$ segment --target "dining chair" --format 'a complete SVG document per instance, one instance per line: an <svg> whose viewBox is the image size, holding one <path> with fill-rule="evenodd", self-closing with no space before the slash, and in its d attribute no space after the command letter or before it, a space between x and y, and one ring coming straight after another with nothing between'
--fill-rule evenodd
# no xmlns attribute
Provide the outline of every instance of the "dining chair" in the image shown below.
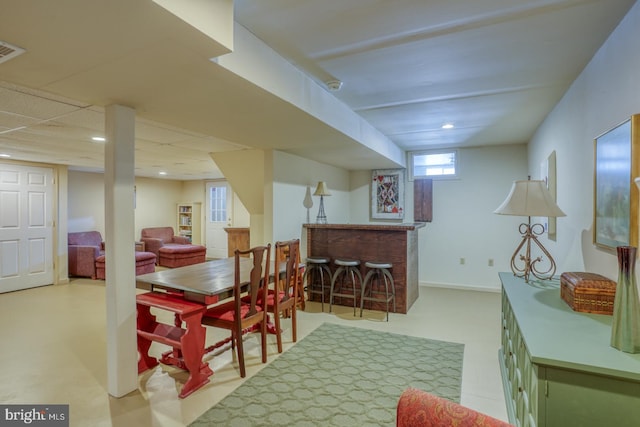
<svg viewBox="0 0 640 427"><path fill-rule="evenodd" d="M280 321L280 317L291 317L292 339L293 343L297 341L297 308L299 301L300 284L299 239L276 242L275 247L276 268L278 272L273 288L267 288L268 290L266 309L268 313L272 313L274 317L277 341L278 352L282 354L282 331Z"/></svg>
<svg viewBox="0 0 640 427"><path fill-rule="evenodd" d="M304 288L304 283L303 276L305 269L304 265L301 262L301 257L299 247L299 243L298 246L297 257L296 261L298 268L297 276L298 276L297 282L298 286L297 295L298 304L297 305L300 309L304 311L306 307Z"/></svg>
<svg viewBox="0 0 640 427"><path fill-rule="evenodd" d="M236 249L234 254L235 262L233 295L230 301L224 302L207 310L202 319L202 324L208 326L231 330L231 348L237 347L237 354L241 378L246 376L243 341L243 333L258 327L261 335L262 362L267 363L267 329L266 298L259 298L263 291L263 287L268 287L271 245L259 246L244 251ZM248 254L251 264L249 275L245 276L241 268L241 259L245 259Z"/></svg>

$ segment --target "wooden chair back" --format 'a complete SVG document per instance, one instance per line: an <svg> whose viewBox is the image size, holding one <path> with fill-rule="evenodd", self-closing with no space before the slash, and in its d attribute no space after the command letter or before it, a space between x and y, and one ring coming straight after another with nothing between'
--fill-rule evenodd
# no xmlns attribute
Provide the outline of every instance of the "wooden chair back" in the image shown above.
<svg viewBox="0 0 640 427"><path fill-rule="evenodd" d="M299 268L300 263L299 246L299 239L275 242L275 264L274 285L273 290L269 291L270 295L268 299L267 311L274 314L277 339L278 351L282 353L282 329L280 323L280 317L291 317L292 336L293 342L297 342L297 308L299 296L300 273Z"/></svg>
<svg viewBox="0 0 640 427"><path fill-rule="evenodd" d="M298 288L296 285L299 280L299 239L275 242L275 255L279 273L278 288L280 291L280 297L276 303L286 304L289 299L297 300L298 294Z"/></svg>
<svg viewBox="0 0 640 427"><path fill-rule="evenodd" d="M243 334L257 326L261 336L262 360L264 364L267 360L267 344L266 340L267 326L267 300L261 297L268 288L270 277L270 262L271 244L266 246L260 246L245 250L234 250L234 283L233 296L231 301L224 302L207 310L203 316L202 321L204 325L226 329L231 331L232 348L237 347L237 351L241 377L246 377L246 372L244 358ZM247 266L247 255L250 261Z"/></svg>
<svg viewBox="0 0 640 427"><path fill-rule="evenodd" d="M235 261L234 299L236 310L236 319L241 317L246 318L254 315L258 312L257 305L262 304L261 311L266 312L266 303L263 298L259 298L261 293L268 287L270 271L270 262L271 244L264 246L259 246L245 250L236 249L234 253ZM242 278L246 277L243 273L241 266L241 259L247 257L251 260L251 265L248 277L249 281L247 285ZM242 302L249 303L249 308L242 317ZM247 296L243 299L245 292Z"/></svg>

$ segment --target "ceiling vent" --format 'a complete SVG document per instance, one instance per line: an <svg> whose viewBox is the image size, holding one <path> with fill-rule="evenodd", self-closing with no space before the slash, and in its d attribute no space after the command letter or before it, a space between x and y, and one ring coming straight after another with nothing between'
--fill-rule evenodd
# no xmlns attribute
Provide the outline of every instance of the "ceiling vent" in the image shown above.
<svg viewBox="0 0 640 427"><path fill-rule="evenodd" d="M23 49L5 42L0 41L0 64L16 57L20 55L26 51Z"/></svg>

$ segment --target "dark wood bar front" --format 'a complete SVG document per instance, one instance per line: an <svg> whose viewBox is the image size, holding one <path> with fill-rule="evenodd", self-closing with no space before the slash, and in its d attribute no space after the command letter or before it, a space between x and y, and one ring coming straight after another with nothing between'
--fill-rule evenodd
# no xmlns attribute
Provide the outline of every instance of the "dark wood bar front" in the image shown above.
<svg viewBox="0 0 640 427"><path fill-rule="evenodd" d="M356 259L361 261L360 268L363 278L367 270L364 265L367 261L387 262L393 264L392 275L394 279L396 300L396 312L406 314L418 297L418 229L424 227L425 223L407 223L395 225L373 224L304 224L307 231L307 256L323 256L331 258L331 271L336 270L333 261L337 258ZM372 309L385 310L386 306L382 303L374 303ZM343 305L353 305L353 300L345 300ZM313 295L313 300L320 300L320 295ZM337 299L337 305L343 302Z"/></svg>

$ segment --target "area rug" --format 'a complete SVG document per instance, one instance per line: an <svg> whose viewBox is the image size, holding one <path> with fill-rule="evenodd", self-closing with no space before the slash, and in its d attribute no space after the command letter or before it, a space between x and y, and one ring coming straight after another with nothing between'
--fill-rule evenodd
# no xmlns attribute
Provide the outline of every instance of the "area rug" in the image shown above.
<svg viewBox="0 0 640 427"><path fill-rule="evenodd" d="M398 399L404 389L411 386L428 391L459 403L464 345L334 324L324 323L248 380L191 424L190 427L213 426L244 427L265 426L341 426L395 426L395 412Z"/></svg>

